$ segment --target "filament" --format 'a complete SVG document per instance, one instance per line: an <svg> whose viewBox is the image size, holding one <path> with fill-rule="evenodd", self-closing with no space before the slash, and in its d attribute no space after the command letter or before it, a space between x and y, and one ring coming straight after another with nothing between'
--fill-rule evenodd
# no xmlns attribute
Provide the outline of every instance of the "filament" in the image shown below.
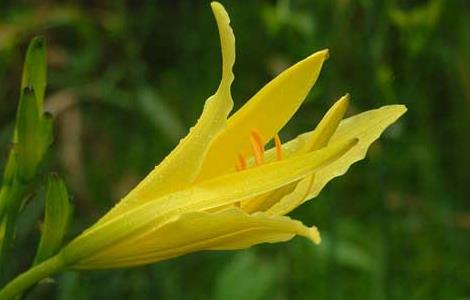
<svg viewBox="0 0 470 300"><path fill-rule="evenodd" d="M236 169L237 171L241 171L247 169L247 163L245 158L242 153L239 153L238 155L238 159L236 165Z"/></svg>
<svg viewBox="0 0 470 300"><path fill-rule="evenodd" d="M253 129L251 132L251 136L250 137L252 149L255 160L256 165L258 166L262 164L264 159L264 143L262 142L262 138L260 133L257 129Z"/></svg>
<svg viewBox="0 0 470 300"><path fill-rule="evenodd" d="M283 156L282 149L282 144L280 138L278 134L276 134L274 138L275 147L276 151L276 157L278 161L282 160Z"/></svg>

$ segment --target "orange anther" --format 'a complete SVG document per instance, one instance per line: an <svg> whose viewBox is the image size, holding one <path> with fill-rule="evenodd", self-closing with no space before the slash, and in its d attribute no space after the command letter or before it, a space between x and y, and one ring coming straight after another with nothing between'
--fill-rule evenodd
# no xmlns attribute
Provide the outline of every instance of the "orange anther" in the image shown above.
<svg viewBox="0 0 470 300"><path fill-rule="evenodd" d="M236 170L239 171L245 170L247 167L247 163L245 157L244 158L243 154L239 153L238 156L238 160L236 164Z"/></svg>
<svg viewBox="0 0 470 300"><path fill-rule="evenodd" d="M277 160L282 160L283 156L282 149L282 144L280 138L278 134L277 133L274 137L274 138L276 153Z"/></svg>
<svg viewBox="0 0 470 300"><path fill-rule="evenodd" d="M263 162L264 154L264 143L263 143L261 135L259 131L255 129L254 128L251 132L251 136L250 137L252 149L255 160L256 165L260 166Z"/></svg>

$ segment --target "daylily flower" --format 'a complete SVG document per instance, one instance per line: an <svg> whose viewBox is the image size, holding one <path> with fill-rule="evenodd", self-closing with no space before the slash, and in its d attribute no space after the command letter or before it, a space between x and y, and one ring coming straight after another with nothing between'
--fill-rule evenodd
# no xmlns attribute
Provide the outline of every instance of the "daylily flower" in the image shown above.
<svg viewBox="0 0 470 300"><path fill-rule="evenodd" d="M230 89L234 77L232 70L235 58L235 40L228 15L221 4L213 2L211 6L217 22L222 50L222 78L216 93L207 100L201 116L189 133L167 157L136 187L96 223L72 241L54 256L35 266L8 283L0 292L0 299L10 299L41 279L64 269L90 269L123 267L147 264L202 250L229 250L246 248L259 243L287 241L297 235L304 236L316 243L320 243L320 236L316 226L308 227L286 215L307 200L315 197L330 180L345 173L352 164L364 158L368 148L388 126L395 122L407 109L402 105L392 105L365 112L343 120L350 97L345 95L334 104L313 131L305 133L282 145L278 133L298 109L317 79L324 62L328 57L328 50L317 52L287 69L261 89L239 110L229 117L233 104ZM265 151L265 146L273 140L274 147Z"/></svg>
<svg viewBox="0 0 470 300"><path fill-rule="evenodd" d="M216 93L207 100L200 118L196 124L179 144L145 179L94 225L74 240L58 254L67 266L78 269L111 268L147 264L201 250L242 249L259 243L287 241L296 235L304 236L316 243L321 242L317 227L307 227L285 215L307 200L316 196L329 180L346 172L350 165L364 157L368 148L388 126L397 120L407 109L401 105L387 106L360 114L341 121L348 105L349 95L342 97L326 114L314 131L306 133L283 145L277 134L297 110L313 85L328 54L327 50L316 52L283 72L259 91L239 110L229 117L233 104L230 89L234 77L232 70L235 58L235 40L228 15L221 4L213 2L211 6L217 22L222 50L222 78ZM274 139L274 148L265 151L265 144Z"/></svg>
<svg viewBox="0 0 470 300"><path fill-rule="evenodd" d="M313 85L328 54L327 50L316 52L283 72L259 91L239 110L229 117L233 104L230 89L234 77L232 70L235 58L235 40L228 15L221 4L213 2L211 6L217 22L222 48L222 78L216 93L207 100L201 116L189 133L169 155L135 188L93 226L85 231L62 250L58 256L65 266L76 269L112 268L147 264L201 250L221 250L246 248L259 243L287 241L296 235L307 237L317 244L321 241L317 227L308 227L286 215L305 201L316 196L329 180L346 172L350 165L364 157L368 148L388 126L398 119L407 109L401 105L386 106L342 120L349 101L348 94L337 101L313 131L301 135L289 142L282 144L277 134L297 110ZM274 148L265 151L265 145L274 139Z"/></svg>

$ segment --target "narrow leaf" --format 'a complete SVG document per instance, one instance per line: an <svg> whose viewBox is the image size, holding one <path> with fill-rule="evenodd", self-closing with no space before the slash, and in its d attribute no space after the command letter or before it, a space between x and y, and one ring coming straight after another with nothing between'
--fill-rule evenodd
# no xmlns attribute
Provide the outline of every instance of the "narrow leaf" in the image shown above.
<svg viewBox="0 0 470 300"><path fill-rule="evenodd" d="M28 87L22 91L18 111L16 123L17 127L17 137L16 141L17 153L17 160L20 177L24 180L30 180L34 175L38 161L41 157L40 149L44 147L39 147L40 139L40 124L41 122L34 92L32 88Z"/></svg>
<svg viewBox="0 0 470 300"><path fill-rule="evenodd" d="M58 249L62 246L63 239L67 231L72 212L72 207L69 201L68 193L65 185L62 179L57 174L51 174L48 180L45 203L45 217L42 226L42 232L40 241L34 263L37 264L54 255Z"/></svg>
<svg viewBox="0 0 470 300"><path fill-rule="evenodd" d="M38 110L42 109L43 105L44 97L46 86L47 73L46 48L46 41L44 37L40 36L34 38L30 43L28 48L24 65L23 72L21 88L22 92L26 87L32 87L35 93L37 104Z"/></svg>

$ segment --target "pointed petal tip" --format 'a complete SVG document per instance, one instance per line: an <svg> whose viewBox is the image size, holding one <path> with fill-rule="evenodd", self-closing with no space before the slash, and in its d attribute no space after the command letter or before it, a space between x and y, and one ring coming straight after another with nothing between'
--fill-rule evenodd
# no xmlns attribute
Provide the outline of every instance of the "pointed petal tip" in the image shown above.
<svg viewBox="0 0 470 300"><path fill-rule="evenodd" d="M317 245L319 245L321 242L321 237L319 232L317 228L318 227L313 226L309 228L308 229L307 237L311 240Z"/></svg>
<svg viewBox="0 0 470 300"><path fill-rule="evenodd" d="M396 107L397 115L397 119L401 118L407 111L408 109L405 105L401 104L394 105L395 109Z"/></svg>
<svg viewBox="0 0 470 300"><path fill-rule="evenodd" d="M223 24L228 27L227 29L233 36L233 32L229 25L231 21L230 22L230 17L224 6L220 3L216 1L214 1L210 3L210 4L213 14L214 15L219 26L219 30L220 30L220 26Z"/></svg>
<svg viewBox="0 0 470 300"><path fill-rule="evenodd" d="M317 60L319 59L324 61L328 59L329 57L329 49L322 49L324 50L317 51L307 57L305 60Z"/></svg>
<svg viewBox="0 0 470 300"><path fill-rule="evenodd" d="M324 61L325 60L329 59L330 55L329 53L329 49L325 49L321 50L317 52L318 54L323 56L324 57Z"/></svg>
<svg viewBox="0 0 470 300"><path fill-rule="evenodd" d="M302 69L307 70L314 71L315 75L315 79L317 77L324 63L329 57L329 51L328 49L324 49L313 53L297 63L289 69L286 70L292 72L293 69ZM311 87L314 83L315 81L309 86Z"/></svg>
<svg viewBox="0 0 470 300"><path fill-rule="evenodd" d="M235 62L235 37L232 29L230 25L230 18L228 13L225 9L223 5L218 2L214 1L210 5L217 24L221 46L223 66L222 64L222 77L220 88L230 89L230 86L234 79L234 75L232 69Z"/></svg>
<svg viewBox="0 0 470 300"><path fill-rule="evenodd" d="M221 3L216 1L212 1L210 4L211 8L215 15L218 12L223 12L224 14L228 14L227 13L224 7Z"/></svg>
<svg viewBox="0 0 470 300"><path fill-rule="evenodd" d="M349 93L347 93L341 97L334 105L336 106L340 106L344 111L343 112L343 116L350 103L351 99L351 97Z"/></svg>
<svg viewBox="0 0 470 300"><path fill-rule="evenodd" d="M394 105L389 105L381 107L380 109L388 110L393 112L397 117L398 118L400 117L407 112L408 108L407 109L406 105L400 104L392 104Z"/></svg>
<svg viewBox="0 0 470 300"><path fill-rule="evenodd" d="M216 1L214 1L210 3L210 4L213 14L215 17L217 21L217 23L220 23L219 26L224 23L229 24L230 24L230 19L229 15L224 6L220 3ZM230 27L230 31L232 31L231 29Z"/></svg>

